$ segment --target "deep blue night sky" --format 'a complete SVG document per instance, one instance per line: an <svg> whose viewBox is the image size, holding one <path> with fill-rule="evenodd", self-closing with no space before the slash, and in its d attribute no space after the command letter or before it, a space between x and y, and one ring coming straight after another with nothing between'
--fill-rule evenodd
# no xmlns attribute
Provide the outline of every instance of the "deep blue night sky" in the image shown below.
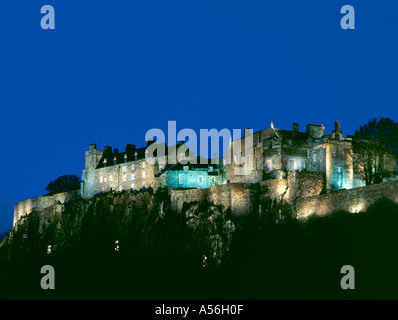
<svg viewBox="0 0 398 320"><path fill-rule="evenodd" d="M47 183L65 173L80 175L84 165L84 152L92 142L101 148L108 144L123 151L126 143L143 146L146 131L152 128L166 129L168 120L177 120L177 130L185 128L199 129L250 128L256 131L269 127L271 119L277 128L290 129L293 122L298 122L302 131L308 123L325 124L327 134L333 129L335 119L340 121L344 135L351 134L370 118L384 116L398 121L398 1L337 0L269 1L220 0L82 1L71 0L21 1L2 1L0 15L0 77L1 135L0 232L12 227L13 203L44 194ZM354 6L356 13L356 30L342 30L340 26L340 8L347 4ZM42 30L40 9L45 4L53 5L56 13L55 30Z"/></svg>

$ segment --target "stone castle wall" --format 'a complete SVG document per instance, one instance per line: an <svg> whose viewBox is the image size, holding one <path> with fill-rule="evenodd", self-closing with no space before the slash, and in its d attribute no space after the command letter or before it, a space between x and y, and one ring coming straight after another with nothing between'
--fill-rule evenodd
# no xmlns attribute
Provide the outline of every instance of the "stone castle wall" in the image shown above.
<svg viewBox="0 0 398 320"><path fill-rule="evenodd" d="M170 189L169 192L173 207L176 211L181 211L184 203L186 202L199 201L206 199L216 205L221 205L225 208L231 208L232 214L239 215L245 214L252 208L255 192L252 184L238 183L233 183L231 184L216 185L206 189L192 189L184 190Z"/></svg>
<svg viewBox="0 0 398 320"><path fill-rule="evenodd" d="M29 214L34 211L42 211L46 209L54 206L60 203L62 204L66 202L79 195L80 195L80 190L76 190L78 191L66 192L57 194L50 196L45 196L28 199L15 204L14 207L14 214L13 225L15 225L18 220L22 217Z"/></svg>
<svg viewBox="0 0 398 320"><path fill-rule="evenodd" d="M398 204L398 181L392 181L379 184L344 190L334 192L323 195L316 196L305 198L297 199L296 206L297 216L300 218L306 218L312 215L323 216L333 212L342 210L354 213L365 211L371 205L381 198L384 197Z"/></svg>
<svg viewBox="0 0 398 320"><path fill-rule="evenodd" d="M221 205L225 208L230 208L233 215L242 215L249 212L257 202L258 196L281 200L283 195L283 199L291 202L295 201L296 212L299 219L305 219L312 215L323 216L333 212L342 210L354 213L364 211L379 199L384 197L398 204L398 181L385 182L380 184L332 192L325 194L320 194L323 189L323 174L301 173L294 172L289 174L287 179L277 179L265 181L259 184L241 183L233 183L213 186L206 189L168 189L171 200L174 209L180 212L185 202L200 201L205 199L217 205ZM22 217L34 211L48 212L49 208L61 211L63 203L79 195L81 191L74 191L57 194L52 196L46 196L29 199L15 204L14 209L14 225Z"/></svg>

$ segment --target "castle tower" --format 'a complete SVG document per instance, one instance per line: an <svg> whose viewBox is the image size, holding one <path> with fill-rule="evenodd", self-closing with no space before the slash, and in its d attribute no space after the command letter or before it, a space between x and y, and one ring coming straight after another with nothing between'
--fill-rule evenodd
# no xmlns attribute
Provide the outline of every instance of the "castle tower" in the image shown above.
<svg viewBox="0 0 398 320"><path fill-rule="evenodd" d="M89 149L85 153L85 167L82 173L82 178L81 193L82 197L87 198L92 197L95 193L95 184L97 180L95 169L103 155L103 151L97 149L95 144L90 144Z"/></svg>

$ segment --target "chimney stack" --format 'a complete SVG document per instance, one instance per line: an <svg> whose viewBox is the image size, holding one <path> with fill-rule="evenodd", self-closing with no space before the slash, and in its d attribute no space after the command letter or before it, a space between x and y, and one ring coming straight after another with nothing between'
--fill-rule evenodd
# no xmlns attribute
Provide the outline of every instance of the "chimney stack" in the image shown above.
<svg viewBox="0 0 398 320"><path fill-rule="evenodd" d="M112 153L112 147L108 146L105 146L104 152L107 154Z"/></svg>
<svg viewBox="0 0 398 320"><path fill-rule="evenodd" d="M293 123L293 128L292 135L293 137L297 137L298 136L299 128L299 124L297 123Z"/></svg>
<svg viewBox="0 0 398 320"><path fill-rule="evenodd" d="M340 133L340 121L335 121L335 130L336 134L339 133Z"/></svg>
<svg viewBox="0 0 398 320"><path fill-rule="evenodd" d="M132 154L133 156L136 148L137 147L133 144L126 144L126 148L125 149L127 154L132 156Z"/></svg>

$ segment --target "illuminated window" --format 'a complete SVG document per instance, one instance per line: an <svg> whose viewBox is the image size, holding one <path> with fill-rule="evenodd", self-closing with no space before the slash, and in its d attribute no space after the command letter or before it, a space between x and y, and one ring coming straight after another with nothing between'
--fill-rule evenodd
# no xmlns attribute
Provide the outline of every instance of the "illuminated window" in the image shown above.
<svg viewBox="0 0 398 320"><path fill-rule="evenodd" d="M103 183L103 177L101 175L100 179L100 183Z"/></svg>
<svg viewBox="0 0 398 320"><path fill-rule="evenodd" d="M143 171L142 174L142 178L145 179L145 171Z"/></svg>
<svg viewBox="0 0 398 320"><path fill-rule="evenodd" d="M203 177L201 176L199 176L198 181L199 183L203 183Z"/></svg>
<svg viewBox="0 0 398 320"><path fill-rule="evenodd" d="M268 172L272 170L272 160L266 160L266 168L265 168Z"/></svg>
<svg viewBox="0 0 398 320"><path fill-rule="evenodd" d="M184 182L184 176L185 175L181 174L179 176L179 184L183 184Z"/></svg>
<svg viewBox="0 0 398 320"><path fill-rule="evenodd" d="M145 162L146 161L142 162L142 168L145 169Z"/></svg>
<svg viewBox="0 0 398 320"><path fill-rule="evenodd" d="M208 167L208 172L213 172L213 167L211 166Z"/></svg>
<svg viewBox="0 0 398 320"><path fill-rule="evenodd" d="M342 182L340 181L337 182L338 187L341 187L342 186Z"/></svg>
<svg viewBox="0 0 398 320"><path fill-rule="evenodd" d="M110 175L109 180L109 181L113 181L113 179L112 175Z"/></svg>
<svg viewBox="0 0 398 320"><path fill-rule="evenodd" d="M136 170L135 169L135 164L132 164L132 171Z"/></svg>
<svg viewBox="0 0 398 320"><path fill-rule="evenodd" d="M135 174L133 172L132 177L132 181L136 180L135 179Z"/></svg>
<svg viewBox="0 0 398 320"><path fill-rule="evenodd" d="M124 182L126 182L126 175L123 175L122 180Z"/></svg>
<svg viewBox="0 0 398 320"><path fill-rule="evenodd" d="M126 173L127 169L127 166L123 166L122 168L122 172L125 173Z"/></svg>
<svg viewBox="0 0 398 320"><path fill-rule="evenodd" d="M105 176L104 180L105 184L107 182L107 178Z"/></svg>
<svg viewBox="0 0 398 320"><path fill-rule="evenodd" d="M135 184L133 183L132 182L131 189L134 189L135 188Z"/></svg>
<svg viewBox="0 0 398 320"><path fill-rule="evenodd" d="M212 181L214 184L215 180L215 177L212 177Z"/></svg>
<svg viewBox="0 0 398 320"><path fill-rule="evenodd" d="M315 152L313 155L313 161L316 162L317 160L317 155Z"/></svg>

